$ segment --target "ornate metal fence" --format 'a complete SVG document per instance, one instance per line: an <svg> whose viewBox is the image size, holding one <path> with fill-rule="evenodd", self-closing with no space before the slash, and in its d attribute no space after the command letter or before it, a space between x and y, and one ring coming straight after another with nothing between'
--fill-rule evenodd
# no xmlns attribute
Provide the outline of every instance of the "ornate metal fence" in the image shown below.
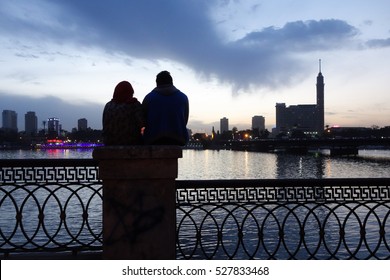
<svg viewBox="0 0 390 280"><path fill-rule="evenodd" d="M177 185L177 258L192 259L390 259L390 178L379 179L265 180L186 181L180 181Z"/></svg>
<svg viewBox="0 0 390 280"><path fill-rule="evenodd" d="M44 159L37 160L0 160L0 252L7 257L10 253L31 252L71 251L75 254L82 251L102 250L102 185L98 178L98 170L96 161L85 159L58 159L54 160Z"/></svg>
<svg viewBox="0 0 390 280"><path fill-rule="evenodd" d="M177 181L176 203L177 223L177 239L176 250L178 259L390 259L390 178L367 179L229 180L195 181ZM72 251L73 253L102 250L102 185L98 178L97 162L91 159L58 159L54 160L0 160L0 253L6 257L11 253Z"/></svg>

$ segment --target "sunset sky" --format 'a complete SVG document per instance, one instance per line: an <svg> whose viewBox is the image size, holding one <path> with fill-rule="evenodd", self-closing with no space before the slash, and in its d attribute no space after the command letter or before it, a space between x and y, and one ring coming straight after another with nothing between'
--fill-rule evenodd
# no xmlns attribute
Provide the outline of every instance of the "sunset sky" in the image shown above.
<svg viewBox="0 0 390 280"><path fill-rule="evenodd" d="M156 74L163 70L171 71L176 87L188 95L190 103L190 119L188 127L195 132L210 132L213 125L218 131L220 118L227 117L231 128L245 129L251 127L251 118L255 115L264 115L267 128L271 129L275 124L275 103L284 103L288 105L316 103L316 77L319 71L318 60L322 59L322 71L325 82L325 123L329 125L354 126L390 126L390 0L345 0L341 1L289 0L163 0L112 0L108 1L52 0L0 0L0 110L15 110L18 114L18 129L24 131L24 113L35 110L41 129L42 121L50 117L58 117L66 131L76 127L78 118L87 118L90 128L101 129L101 116L104 105L111 99L115 85L122 80L130 81L135 90L135 96L142 102L144 96L154 88Z"/></svg>

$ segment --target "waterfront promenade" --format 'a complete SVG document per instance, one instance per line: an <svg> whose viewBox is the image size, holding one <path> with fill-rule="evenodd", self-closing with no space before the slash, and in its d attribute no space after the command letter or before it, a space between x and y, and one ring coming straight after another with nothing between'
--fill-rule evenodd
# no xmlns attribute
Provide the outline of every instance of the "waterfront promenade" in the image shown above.
<svg viewBox="0 0 390 280"><path fill-rule="evenodd" d="M177 259L368 259L389 259L389 222L390 178L347 179L280 179L246 180L178 180L174 186L175 240L172 245ZM25 258L31 256L37 257L88 259L102 258L103 242L102 203L103 199L102 182L99 176L98 162L92 159L76 160L2 160L0 176L1 186L0 208L4 214L0 220L2 258ZM132 233L136 227L138 233L153 227L160 216L157 206L140 214Z"/></svg>

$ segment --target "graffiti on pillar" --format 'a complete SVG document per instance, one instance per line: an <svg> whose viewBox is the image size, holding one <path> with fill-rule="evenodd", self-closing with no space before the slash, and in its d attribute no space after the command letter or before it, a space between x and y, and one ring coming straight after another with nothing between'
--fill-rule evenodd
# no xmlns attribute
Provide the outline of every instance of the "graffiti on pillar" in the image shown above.
<svg viewBox="0 0 390 280"><path fill-rule="evenodd" d="M145 193L139 192L133 197L133 201L125 204L113 198L108 198L106 201L114 212L117 219L116 223L108 237L105 240L106 244L111 245L120 241L127 240L131 243L135 243L138 237L153 228L162 221L165 211L163 205L152 207L150 209L150 205L146 205L145 200ZM118 235L122 230L123 234Z"/></svg>

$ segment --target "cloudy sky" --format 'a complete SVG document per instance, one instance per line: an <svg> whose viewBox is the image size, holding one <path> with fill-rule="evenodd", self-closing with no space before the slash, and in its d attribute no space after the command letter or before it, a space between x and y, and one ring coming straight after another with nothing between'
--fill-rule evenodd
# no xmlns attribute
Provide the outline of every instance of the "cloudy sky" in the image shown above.
<svg viewBox="0 0 390 280"><path fill-rule="evenodd" d="M322 70L325 80L325 123L329 125L356 126L390 126L390 0L330 0L326 1L304 0L128 0L93 1L67 0L0 0L0 110L15 110L18 114L18 130L24 130L24 113L35 110L41 128L42 121L50 117L59 117L64 129L70 130L76 126L78 118L87 118L90 127L100 129L102 109L111 98L115 84L127 79L135 88L135 96L142 102L144 97L155 85L155 75L162 70L170 70L176 86L188 95L190 102L190 121L188 126L195 132L210 132L213 125L219 130L219 118L228 117L230 126L242 129L250 128L252 115L265 116L267 129L275 126L275 103L284 103L288 105L316 103L315 84L319 69L318 60L322 59Z"/></svg>

